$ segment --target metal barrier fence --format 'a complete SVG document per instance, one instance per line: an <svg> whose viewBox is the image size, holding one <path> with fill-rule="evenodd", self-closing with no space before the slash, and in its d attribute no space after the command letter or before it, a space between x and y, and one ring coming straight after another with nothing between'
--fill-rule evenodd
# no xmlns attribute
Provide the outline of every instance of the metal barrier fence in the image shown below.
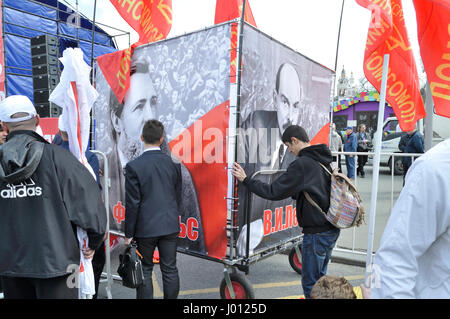
<svg viewBox="0 0 450 319"><path fill-rule="evenodd" d="M106 212L107 223L106 228L105 251L105 269L106 273L102 273L102 278L106 277L106 286L105 288L108 299L112 299L112 292L111 290L113 277L111 269L111 259L110 236L109 228L110 223L109 216L109 189L110 185L109 172L108 160L105 153L95 150L91 150L91 152L102 158L104 165L104 183L103 187L105 208ZM102 282L105 280L101 280Z"/></svg>
<svg viewBox="0 0 450 319"><path fill-rule="evenodd" d="M384 159L389 158L388 162L391 166L380 164L380 168L378 190L372 190L372 166L369 159L365 166L366 176L371 178L360 178L357 173L358 161L358 156L367 156L371 160L375 153L373 152L332 152L332 156L341 157L342 172L347 174L345 155L355 155L354 180L360 194L363 199L363 204L366 214L365 219L366 223L359 227L354 227L350 229L342 230L340 237L334 250L338 252L344 252L350 254L350 256L366 256L367 252L368 236L368 227L370 200L373 191L377 191L377 207L375 217L376 226L374 235L375 239L374 252L375 253L388 219L403 186L403 175L396 175L394 171L398 172L399 167L395 170L396 158L411 157L413 163L415 159L424 154L418 153L380 153L380 158ZM390 168L389 173L382 169L383 167Z"/></svg>

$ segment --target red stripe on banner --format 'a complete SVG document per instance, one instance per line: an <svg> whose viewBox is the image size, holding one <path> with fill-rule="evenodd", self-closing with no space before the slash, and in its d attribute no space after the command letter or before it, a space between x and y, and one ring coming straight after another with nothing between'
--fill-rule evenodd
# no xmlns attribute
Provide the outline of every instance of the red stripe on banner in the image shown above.
<svg viewBox="0 0 450 319"><path fill-rule="evenodd" d="M310 144L312 145L321 144L327 144L325 145L329 146L329 140L330 128L330 124L329 122L323 126L319 131L311 140Z"/></svg>
<svg viewBox="0 0 450 319"><path fill-rule="evenodd" d="M83 161L82 145L81 132L80 117L78 97L76 82L72 81L71 82L71 86L73 91L76 104L77 116L77 137L80 153L80 158L82 159L82 163L85 164Z"/></svg>
<svg viewBox="0 0 450 319"><path fill-rule="evenodd" d="M238 24L232 24L231 31L231 40L230 61L230 83L236 83L237 81L237 72L236 74L237 66L237 50L238 30Z"/></svg>
<svg viewBox="0 0 450 319"><path fill-rule="evenodd" d="M202 117L180 135L168 143L173 155L179 157L190 172L197 192L201 215L205 244L209 257L221 259L225 257L227 246L226 226L227 216L227 192L228 184L226 136L229 118L229 100L217 106Z"/></svg>
<svg viewBox="0 0 450 319"><path fill-rule="evenodd" d="M232 20L238 18L240 18L242 14L243 2L242 0L216 0L215 20L215 24L217 24ZM232 25L231 32L231 39L230 62L230 83L236 83L237 58L238 27L238 23ZM246 3L244 20L255 27L257 27L250 5L249 0Z"/></svg>

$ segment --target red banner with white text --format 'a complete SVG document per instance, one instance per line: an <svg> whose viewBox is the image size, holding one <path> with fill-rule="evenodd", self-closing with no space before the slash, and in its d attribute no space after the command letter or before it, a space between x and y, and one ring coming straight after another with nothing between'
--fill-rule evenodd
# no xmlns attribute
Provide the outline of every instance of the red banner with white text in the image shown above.
<svg viewBox="0 0 450 319"><path fill-rule="evenodd" d="M372 15L367 38L364 61L364 73L369 82L379 91L381 90L381 82L383 67L383 55L389 54L390 58L386 95L386 99L392 106L395 114L399 121L400 128L404 131L409 131L413 130L417 121L425 116L425 108L421 97L417 69L406 29L403 10L401 0L355 0L362 6L372 11Z"/></svg>
<svg viewBox="0 0 450 319"><path fill-rule="evenodd" d="M435 107L435 112L439 115L450 118L450 1L413 0L416 11L418 33L418 38L422 60L426 71Z"/></svg>
<svg viewBox="0 0 450 319"><path fill-rule="evenodd" d="M139 43L144 44L164 39L170 31L172 24L172 0L142 0L138 1L116 0L110 0L111 4L116 8L119 13L124 19L140 36Z"/></svg>

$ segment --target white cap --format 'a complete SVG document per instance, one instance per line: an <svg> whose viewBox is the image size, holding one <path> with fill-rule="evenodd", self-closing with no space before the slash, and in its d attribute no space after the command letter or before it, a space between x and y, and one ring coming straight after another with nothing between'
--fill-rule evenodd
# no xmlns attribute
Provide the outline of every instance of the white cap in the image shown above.
<svg viewBox="0 0 450 319"><path fill-rule="evenodd" d="M33 104L28 97L21 95L13 95L4 99L0 104L0 121L7 122L20 122L28 120L36 116L37 114L36 110ZM20 112L27 113L29 114L24 117L16 118L12 118L13 115Z"/></svg>

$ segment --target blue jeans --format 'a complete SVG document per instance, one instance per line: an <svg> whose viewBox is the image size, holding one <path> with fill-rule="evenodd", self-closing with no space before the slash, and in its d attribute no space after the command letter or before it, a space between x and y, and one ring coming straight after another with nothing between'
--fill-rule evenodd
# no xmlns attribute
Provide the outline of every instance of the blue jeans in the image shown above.
<svg viewBox="0 0 450 319"><path fill-rule="evenodd" d="M302 246L302 262L303 266L302 273L302 285L304 293L306 299L309 299L311 290L314 285L322 276L326 275L327 269L331 254L340 233L340 229L336 229L314 234L304 234Z"/></svg>
<svg viewBox="0 0 450 319"><path fill-rule="evenodd" d="M346 160L347 174L348 177L354 179L355 167L355 155L352 156L354 157L350 157L350 155L345 155Z"/></svg>

